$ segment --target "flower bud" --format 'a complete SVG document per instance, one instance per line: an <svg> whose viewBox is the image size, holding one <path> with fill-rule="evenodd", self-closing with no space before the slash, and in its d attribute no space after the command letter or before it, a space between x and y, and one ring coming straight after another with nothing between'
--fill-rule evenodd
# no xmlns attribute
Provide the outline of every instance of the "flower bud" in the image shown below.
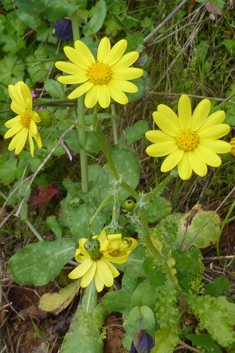
<svg viewBox="0 0 235 353"><path fill-rule="evenodd" d="M102 253L100 251L100 242L96 239L92 239L91 241L89 240L86 241L84 247L85 249L93 260L100 259L102 255Z"/></svg>
<svg viewBox="0 0 235 353"><path fill-rule="evenodd" d="M73 37L71 20L67 18L63 18L55 23L54 27L53 25L53 30L52 35L62 40L70 41Z"/></svg>
<svg viewBox="0 0 235 353"><path fill-rule="evenodd" d="M41 122L37 123L38 126L47 127L51 125L51 122L53 118L53 115L47 110L41 110L37 111L37 113L40 117L41 118Z"/></svg>

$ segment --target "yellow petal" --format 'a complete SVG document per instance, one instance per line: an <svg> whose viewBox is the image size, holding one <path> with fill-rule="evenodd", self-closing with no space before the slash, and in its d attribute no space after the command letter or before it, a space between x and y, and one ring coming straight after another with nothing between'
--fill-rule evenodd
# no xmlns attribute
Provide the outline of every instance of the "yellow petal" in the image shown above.
<svg viewBox="0 0 235 353"><path fill-rule="evenodd" d="M106 263L110 270L112 274L113 278L115 278L120 275L119 271L117 270L115 266L114 266L108 261L104 258L102 258L102 261Z"/></svg>
<svg viewBox="0 0 235 353"><path fill-rule="evenodd" d="M18 124L8 130L5 134L4 137L6 139L11 137L16 134L22 129L23 129L23 126L20 124Z"/></svg>
<svg viewBox="0 0 235 353"><path fill-rule="evenodd" d="M197 155L194 151L190 151L188 155L189 157L189 161L194 172L198 175L202 177L204 177L207 173L207 166Z"/></svg>
<svg viewBox="0 0 235 353"><path fill-rule="evenodd" d="M175 113L172 109L167 106L163 104L159 104L157 108L157 112L159 112L163 114L165 116L169 118L172 123L173 124L177 127L178 131L181 131L182 129L181 125L180 125L178 116ZM155 115L155 111L153 114L153 119Z"/></svg>
<svg viewBox="0 0 235 353"><path fill-rule="evenodd" d="M138 92L138 87L134 84L128 81L120 80L111 79L109 82L111 84L117 89L118 89L125 92L132 93Z"/></svg>
<svg viewBox="0 0 235 353"><path fill-rule="evenodd" d="M37 126L33 119L30 120L30 125L29 129L32 135L33 136L34 136L38 133Z"/></svg>
<svg viewBox="0 0 235 353"><path fill-rule="evenodd" d="M196 149L194 150L197 155L202 161L208 165L213 167L217 167L221 165L221 160L219 156L213 151L206 147L201 145L198 145Z"/></svg>
<svg viewBox="0 0 235 353"><path fill-rule="evenodd" d="M77 52L82 53L83 56L91 63L95 63L95 59L89 48L86 45L86 44L79 40L78 40L76 41L75 42L75 48Z"/></svg>
<svg viewBox="0 0 235 353"><path fill-rule="evenodd" d="M178 103L178 109L179 121L182 129L189 129L191 126L191 119L192 113L191 102L189 98L186 94L185 94L181 96Z"/></svg>
<svg viewBox="0 0 235 353"><path fill-rule="evenodd" d="M32 156L33 158L34 156L34 144L32 136L30 132L29 133L29 138L30 152Z"/></svg>
<svg viewBox="0 0 235 353"><path fill-rule="evenodd" d="M219 140L210 140L208 141L200 141L200 145L208 148L212 150L216 153L227 153L231 151L231 145L227 142Z"/></svg>
<svg viewBox="0 0 235 353"><path fill-rule="evenodd" d="M108 83L107 86L108 89L111 97L113 100L121 104L126 104L128 103L128 99L126 95L122 91L115 88L112 84Z"/></svg>
<svg viewBox="0 0 235 353"><path fill-rule="evenodd" d="M117 69L113 70L112 68L112 78L118 80L131 80L139 77L143 75L143 70L138 68L136 68L130 67L132 68Z"/></svg>
<svg viewBox="0 0 235 353"><path fill-rule="evenodd" d="M127 45L127 41L125 39L121 39L123 40L118 41L109 52L105 59L103 61L104 63L109 65L110 66L114 65L121 57L124 53L126 49Z"/></svg>
<svg viewBox="0 0 235 353"><path fill-rule="evenodd" d="M168 156L166 158L163 162L161 166L161 171L164 172L168 172L168 171L173 169L180 161L183 157L184 151L180 149L178 149L172 153Z"/></svg>
<svg viewBox="0 0 235 353"><path fill-rule="evenodd" d="M35 122L36 123L42 122L41 121L41 119L39 115L34 111L32 113L32 118Z"/></svg>
<svg viewBox="0 0 235 353"><path fill-rule="evenodd" d="M188 152L185 152L182 158L178 164L178 171L179 175L182 180L186 180L190 178L192 174L192 169L191 165L189 161L189 156Z"/></svg>
<svg viewBox="0 0 235 353"><path fill-rule="evenodd" d="M80 265L76 267L73 271L69 273L68 277L71 279L74 279L82 277L91 267L93 264L93 260L89 259L86 259L88 260L84 262Z"/></svg>
<svg viewBox="0 0 235 353"><path fill-rule="evenodd" d="M17 85L9 85L8 88L9 93L12 100L11 107L12 110L18 114L20 114L25 111L26 106L23 97L22 98L21 88L24 83L23 81L19 81L15 84Z"/></svg>
<svg viewBox="0 0 235 353"><path fill-rule="evenodd" d="M154 143L167 142L172 142L177 140L173 137L167 134L162 131L158 130L150 130L145 133L145 137L150 141Z"/></svg>
<svg viewBox="0 0 235 353"><path fill-rule="evenodd" d="M93 85L94 84L88 81L86 82L74 90L68 97L70 99L72 99L77 98L81 96L89 90Z"/></svg>
<svg viewBox="0 0 235 353"><path fill-rule="evenodd" d="M87 70L88 68L91 64L89 61L89 60L76 50L70 47L66 47L68 46L64 47L64 51L67 57L73 62L80 68Z"/></svg>
<svg viewBox="0 0 235 353"><path fill-rule="evenodd" d="M175 141L170 141L166 142L162 142L151 145L147 147L146 152L149 155L153 157L161 157L169 154L172 153L178 149L178 146L177 146Z"/></svg>
<svg viewBox="0 0 235 353"><path fill-rule="evenodd" d="M110 52L110 46L111 48L110 41L107 37L104 37L100 42L98 47L97 54L97 60L101 62L104 62L105 58L106 59Z"/></svg>
<svg viewBox="0 0 235 353"><path fill-rule="evenodd" d="M74 64L69 62L59 61L55 63L56 68L66 73L76 75L84 74L87 71L83 69Z"/></svg>
<svg viewBox="0 0 235 353"><path fill-rule="evenodd" d="M60 76L58 77L58 81L65 84L79 84L87 81L88 79L86 75L84 74L80 74L82 75L72 75Z"/></svg>
<svg viewBox="0 0 235 353"><path fill-rule="evenodd" d="M34 137L35 140L39 149L43 148L42 147L42 142L41 137L39 133L39 131Z"/></svg>
<svg viewBox="0 0 235 353"><path fill-rule="evenodd" d="M108 261L115 263L124 263L128 260L129 254L125 253L127 254L120 256L113 257L115 256L108 255L104 255L103 258L104 258Z"/></svg>
<svg viewBox="0 0 235 353"><path fill-rule="evenodd" d="M95 85L93 85L88 91L85 97L85 99L84 103L87 108L93 108L97 102L98 98L98 87Z"/></svg>
<svg viewBox="0 0 235 353"><path fill-rule="evenodd" d="M230 126L226 124L220 124L212 126L200 131L200 133L198 133L199 139L201 141L212 139L218 139L230 132Z"/></svg>
<svg viewBox="0 0 235 353"><path fill-rule="evenodd" d="M105 109L105 108L109 107L110 103L110 95L109 90L108 90L106 85L99 85L101 86L97 86L97 99L101 107Z"/></svg>
<svg viewBox="0 0 235 353"><path fill-rule="evenodd" d="M122 57L117 63L112 66L112 71L120 69L123 69L128 67L134 63L138 58L139 57L139 53L135 51L131 52L130 52L122 56Z"/></svg>
<svg viewBox="0 0 235 353"><path fill-rule="evenodd" d="M84 247L85 244L87 240L86 238L80 238L79 241L79 249L76 250L75 255L75 259L77 259L77 255L81 253L84 256L89 259L90 259L90 256Z"/></svg>
<svg viewBox="0 0 235 353"><path fill-rule="evenodd" d="M101 232L99 236L98 235L99 239L97 240L99 240L101 244L105 241L107 240L106 232L106 228L104 228Z"/></svg>
<svg viewBox="0 0 235 353"><path fill-rule="evenodd" d="M114 281L114 279L111 271L109 267L106 262L101 259L96 262L97 266L97 271L99 274L103 282L107 287L111 287L113 285Z"/></svg>
<svg viewBox="0 0 235 353"><path fill-rule="evenodd" d="M32 110L32 96L29 88L27 84L26 85L25 83L21 85L21 90L22 96L24 100L28 111L31 116Z"/></svg>
<svg viewBox="0 0 235 353"><path fill-rule="evenodd" d="M15 154L19 154L22 150L25 145L28 134L28 129L24 127L23 128L20 132L16 134L9 145L8 149L11 150L15 149Z"/></svg>
<svg viewBox="0 0 235 353"><path fill-rule="evenodd" d="M163 132L172 136L172 137L176 137L180 132L180 131L177 120L176 122L174 121L173 123L172 119L159 111L155 111L154 113L153 111L153 117L156 123Z"/></svg>
<svg viewBox="0 0 235 353"><path fill-rule="evenodd" d="M221 110L214 113L207 117L207 118L204 123L201 127L197 132L198 133L213 125L217 125L222 123L225 118L226 115L224 111Z"/></svg>
<svg viewBox="0 0 235 353"><path fill-rule="evenodd" d="M96 271L95 276L95 283L97 291L97 292L101 292L103 290L104 286L104 284L99 273L97 272L99 271Z"/></svg>
<svg viewBox="0 0 235 353"><path fill-rule="evenodd" d="M83 276L81 283L81 287L84 288L88 286L91 282L95 275L96 269L97 266L95 261L93 261L92 265L89 269Z"/></svg>
<svg viewBox="0 0 235 353"><path fill-rule="evenodd" d="M210 100L206 99L203 99L196 107L193 113L192 120L191 130L196 131L203 125L207 118L209 114L211 108L211 104Z"/></svg>

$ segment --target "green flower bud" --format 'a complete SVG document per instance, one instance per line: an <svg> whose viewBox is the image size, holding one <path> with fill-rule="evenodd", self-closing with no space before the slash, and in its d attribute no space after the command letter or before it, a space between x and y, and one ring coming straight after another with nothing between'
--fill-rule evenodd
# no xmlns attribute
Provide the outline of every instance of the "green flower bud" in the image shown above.
<svg viewBox="0 0 235 353"><path fill-rule="evenodd" d="M132 200L126 200L124 203L123 207L126 209L124 210L131 211L134 209L135 205L134 201Z"/></svg>
<svg viewBox="0 0 235 353"><path fill-rule="evenodd" d="M108 227L107 225L106 231L105 229L106 235L123 233L123 229L122 226L119 225L119 224L115 227L112 226L112 222Z"/></svg>
<svg viewBox="0 0 235 353"><path fill-rule="evenodd" d="M37 113L40 117L41 118L41 122L37 123L38 126L47 127L49 127L51 124L52 119L53 121L53 115L47 110L39 110L41 111L37 111Z"/></svg>
<svg viewBox="0 0 235 353"><path fill-rule="evenodd" d="M85 250L86 250L91 257L91 259L96 260L101 258L102 254L99 250L100 250L100 242L96 239L92 239L91 241L89 240L88 239L84 245Z"/></svg>

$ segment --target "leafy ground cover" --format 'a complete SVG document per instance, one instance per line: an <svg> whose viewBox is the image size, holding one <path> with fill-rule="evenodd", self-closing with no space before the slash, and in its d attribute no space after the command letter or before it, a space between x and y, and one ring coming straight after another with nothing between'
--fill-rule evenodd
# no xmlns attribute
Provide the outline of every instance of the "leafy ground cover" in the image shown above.
<svg viewBox="0 0 235 353"><path fill-rule="evenodd" d="M44 352L150 352L154 353L175 352L235 352L234 268L233 259L235 242L234 233L234 152L215 151L222 160L221 166L204 162L210 166L202 177L199 172L188 176L189 168L163 172L161 168L164 154L151 157L152 141L148 134L159 127L152 117L162 103L180 115L180 109L189 112L187 94L191 101L193 110L197 107L202 107L197 117L226 113L225 119L218 122L221 130L227 123L230 131L213 138L223 137L228 144L234 135L235 94L234 77L234 3L230 1L114 1L46 1L2 0L0 6L1 126L0 178L1 182L0 241L0 351L13 353ZM143 73L134 79L125 72L123 82L113 94L111 103L101 94L96 105L83 98L67 99L80 82L67 82L63 71L74 75L74 67L63 65L69 59L79 67L80 61L73 56L74 40L80 38L96 58L102 38L109 38L112 49L116 43L127 43L126 53L139 52L139 57L133 67ZM22 138L11 148L12 137L3 138L10 127L4 124L18 114L22 123L22 111L16 113L11 104L16 98L8 87L14 87L23 80L31 90L33 109L42 121L36 125L42 141L42 148L33 134L35 153L30 148L32 142L26 142L18 154L17 149ZM68 277L81 261L81 248L87 260L100 269L101 275L93 274L96 282L87 280L89 269L80 276ZM112 259L119 272L119 277L113 268L111 278L105 278L100 266L111 266ZM93 235L99 235L99 256L95 257L96 246L92 241ZM94 248L84 247L83 238L88 238ZM115 69L114 59L109 57L108 66ZM204 113L209 101L211 105L208 114ZM127 105L121 89L126 90ZM32 131L25 122L28 134ZM138 87L137 93L131 83Z"/></svg>

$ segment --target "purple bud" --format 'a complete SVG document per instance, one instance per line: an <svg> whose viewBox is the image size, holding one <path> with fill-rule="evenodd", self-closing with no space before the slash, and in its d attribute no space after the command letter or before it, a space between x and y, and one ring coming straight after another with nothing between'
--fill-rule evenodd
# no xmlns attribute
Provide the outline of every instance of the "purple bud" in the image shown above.
<svg viewBox="0 0 235 353"><path fill-rule="evenodd" d="M62 20L57 21L53 27L53 31L52 35L62 40L66 40L67 41L71 40L73 37L71 20L67 18L60 19Z"/></svg>
<svg viewBox="0 0 235 353"><path fill-rule="evenodd" d="M131 353L150 353L151 349L154 347L155 343L153 339L149 334L144 331L146 330L135 330L131 332L131 336L133 339L132 345L131 348Z"/></svg>

